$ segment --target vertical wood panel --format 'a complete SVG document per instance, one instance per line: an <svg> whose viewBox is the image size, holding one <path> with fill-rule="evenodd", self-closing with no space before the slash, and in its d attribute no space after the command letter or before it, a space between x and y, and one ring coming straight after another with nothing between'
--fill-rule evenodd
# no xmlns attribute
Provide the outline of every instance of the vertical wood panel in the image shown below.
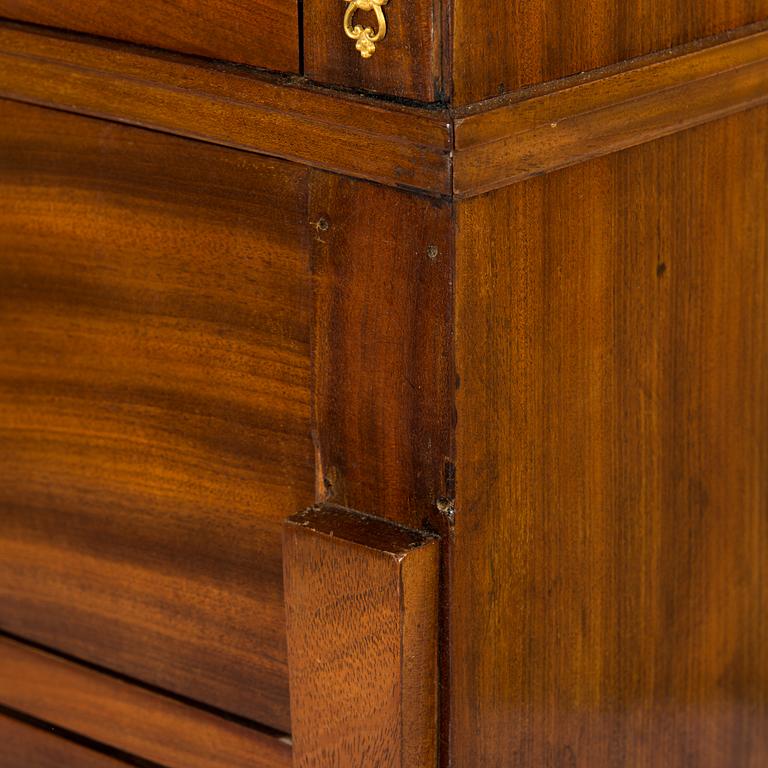
<svg viewBox="0 0 768 768"><path fill-rule="evenodd" d="M284 530L284 560L290 676L294 765L298 768L385 766L389 768L428 768L436 764L437 724L437 624L438 540L391 524L332 506L309 511L289 519Z"/></svg>
<svg viewBox="0 0 768 768"><path fill-rule="evenodd" d="M452 493L451 432L451 236L451 207L443 202L319 172L310 184L310 222L313 227L314 327L313 365L318 498L419 528L435 514L438 498Z"/></svg>
<svg viewBox="0 0 768 768"><path fill-rule="evenodd" d="M457 252L457 366L462 381L458 395L456 544L452 570L453 754L455 768L527 766L758 766L768 762L768 292L768 147L768 111L761 108L459 204Z"/></svg>

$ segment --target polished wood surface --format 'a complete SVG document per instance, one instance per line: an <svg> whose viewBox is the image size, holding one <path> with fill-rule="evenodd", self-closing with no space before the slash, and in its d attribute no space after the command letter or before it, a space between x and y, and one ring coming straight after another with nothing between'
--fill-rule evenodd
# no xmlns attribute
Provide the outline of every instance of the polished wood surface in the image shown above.
<svg viewBox="0 0 768 768"><path fill-rule="evenodd" d="M0 23L0 96L119 121L290 160L399 187L412 188L438 195L450 194L451 126L443 110L424 110L327 90L223 65L208 65L187 57L144 51L128 45L105 45L93 41L31 30L19 25Z"/></svg>
<svg viewBox="0 0 768 768"><path fill-rule="evenodd" d="M328 174L314 174L310 194L310 220L315 228L312 246L314 292L313 389L316 448L317 497L419 528L436 514L437 500L452 493L452 466L450 462L451 402L451 305L448 299L451 274L451 206L445 203Z"/></svg>
<svg viewBox="0 0 768 768"><path fill-rule="evenodd" d="M294 768L357 768L363 766L395 768L429 768L437 765L437 594L439 546L435 538L338 507L313 508L288 520L284 529L284 560L294 758Z"/></svg>
<svg viewBox="0 0 768 768"><path fill-rule="evenodd" d="M452 57L453 103L463 105L510 92L529 85L547 82L712 36L768 18L768 0L655 0L651 2L644 0L560 0L556 3L534 0L523 3L509 3L502 0L480 3L469 0L454 0L452 7L453 28Z"/></svg>
<svg viewBox="0 0 768 768"><path fill-rule="evenodd" d="M17 20L123 40L276 70L300 72L299 10L297 0L250 0L246 3L236 0L175 0L171 2L121 2L117 0L55 0L0 0L0 16Z"/></svg>
<svg viewBox="0 0 768 768"><path fill-rule="evenodd" d="M122 768L130 764L64 739L49 730L36 727L4 715L0 713L0 759L3 768Z"/></svg>
<svg viewBox="0 0 768 768"><path fill-rule="evenodd" d="M166 768L291 768L291 750L285 739L236 723L147 689L7 638L0 638L0 704L39 721L54 723L66 730ZM0 745L0 764L4 766L2 749ZM34 764L26 764L24 768L34 768Z"/></svg>
<svg viewBox="0 0 768 768"><path fill-rule="evenodd" d="M768 142L768 0L660 0L650 7L594 1L471 6L464 0L386 5L391 32L364 63L340 28L345 5L310 1L284 9L303 17L305 70L274 72L199 57L220 54L179 44L187 29L151 29L171 51L118 40L0 21L0 632L0 709L72 729L56 764L66 765L77 737L103 744L109 755L152 766L285 765L295 737L297 765L464 768L763 768L768 762ZM319 506L288 523L282 557L282 519L314 502ZM94 19L107 0L75 9ZM37 751L38 729L16 741ZM214 28L201 45L215 47L224 29ZM225 42L238 47L247 22ZM286 640L283 567L291 644Z"/></svg>
<svg viewBox="0 0 768 768"><path fill-rule="evenodd" d="M447 62L444 42L447 38L447 4L437 0L405 3L400 0L392 0L383 8L387 26L387 36L376 44L376 50L370 58L364 60L355 48L355 41L346 38L342 24L346 3L341 0L330 3L325 0L303 0L303 25L304 73L310 80L425 102L445 102L445 83L444 66ZM373 13L357 10L354 23L375 28L376 20Z"/></svg>
<svg viewBox="0 0 768 768"><path fill-rule="evenodd" d="M282 85L276 79L123 46L104 47L92 42L36 32L14 25L0 25L0 96L117 120L276 157L437 196L467 197L690 127L768 100L768 30L752 30L694 50L686 48L566 81L561 84L454 110L427 110L326 91L300 84Z"/></svg>
<svg viewBox="0 0 768 768"><path fill-rule="evenodd" d="M456 196L470 196L507 185L529 177L623 149L768 102L768 31L762 31L688 52L675 52L663 58L655 57L614 73L604 70L599 77L577 78L541 94L534 90L528 97L496 100L483 106L477 105L456 115L453 187Z"/></svg>
<svg viewBox="0 0 768 768"><path fill-rule="evenodd" d="M305 170L298 166L122 126L8 102L0 110L0 505L0 628L284 731L290 730L285 649L280 532L282 519L313 500L309 345L311 304Z"/></svg>
<svg viewBox="0 0 768 768"><path fill-rule="evenodd" d="M768 763L768 266L768 109L760 108L463 202L457 209L457 498L451 586L452 754L454 768L528 766L758 768Z"/></svg>

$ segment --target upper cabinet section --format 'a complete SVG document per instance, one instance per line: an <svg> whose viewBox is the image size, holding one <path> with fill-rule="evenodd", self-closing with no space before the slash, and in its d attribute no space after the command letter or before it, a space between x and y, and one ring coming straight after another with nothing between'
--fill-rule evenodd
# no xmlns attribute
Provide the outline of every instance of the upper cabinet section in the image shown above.
<svg viewBox="0 0 768 768"><path fill-rule="evenodd" d="M274 70L296 73L300 72L299 16L297 0L176 0L172 2L135 2L120 0L56 0L0 0L0 16L12 19L87 33Z"/></svg>
<svg viewBox="0 0 768 768"><path fill-rule="evenodd" d="M0 0L0 17L157 47L306 77L312 83L424 104L466 105L713 36L768 19L768 0L528 0L524 2L455 0L191 0L125 2L120 0Z"/></svg>
<svg viewBox="0 0 768 768"><path fill-rule="evenodd" d="M440 0L318 0L303 0L304 72L311 79L319 82L425 102L445 101L443 62L444 17Z"/></svg>
<svg viewBox="0 0 768 768"><path fill-rule="evenodd" d="M525 2L453 0L453 102L463 105L513 91L526 86L554 80L709 36L768 18L768 0L609 0L529 0Z"/></svg>

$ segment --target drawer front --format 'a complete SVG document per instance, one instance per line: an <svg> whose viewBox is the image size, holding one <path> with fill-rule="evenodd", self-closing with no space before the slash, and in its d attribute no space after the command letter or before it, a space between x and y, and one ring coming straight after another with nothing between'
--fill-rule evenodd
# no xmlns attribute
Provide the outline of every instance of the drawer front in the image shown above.
<svg viewBox="0 0 768 768"><path fill-rule="evenodd" d="M443 72L445 49L443 45L445 23L443 5L439 0L406 3L401 0L383 0L383 4L376 8L381 0L374 0L372 10L364 10L364 0L304 0L304 72L310 78L321 82L427 102L445 101L448 79ZM366 46L364 38L350 39L345 29L353 34L356 26L361 29L370 28L375 38L385 30L385 36ZM343 23L348 13L348 24Z"/></svg>
<svg viewBox="0 0 768 768"><path fill-rule="evenodd" d="M185 702L175 699L93 668L5 637L0 637L0 711L5 708L38 722L52 723L65 732L73 733L91 742L107 745L115 751L141 758L141 766L161 766L165 768L291 768L292 749L290 744L276 734L249 727ZM0 758L3 741L0 737Z"/></svg>
<svg viewBox="0 0 768 768"><path fill-rule="evenodd" d="M171 2L120 2L116 0L56 0L0 0L0 16L12 19L97 35L270 69L296 73L300 72L299 45L299 17L297 0L175 0Z"/></svg>
<svg viewBox="0 0 768 768"><path fill-rule="evenodd" d="M0 114L0 545L0 628L182 695L287 731L289 719L280 545L281 519L313 502L313 455L310 432L309 353L310 295L305 170L299 166L118 125L4 101Z"/></svg>
<svg viewBox="0 0 768 768"><path fill-rule="evenodd" d="M0 714L0 764L5 768L115 768L128 767L127 763L67 740L46 729L36 727Z"/></svg>

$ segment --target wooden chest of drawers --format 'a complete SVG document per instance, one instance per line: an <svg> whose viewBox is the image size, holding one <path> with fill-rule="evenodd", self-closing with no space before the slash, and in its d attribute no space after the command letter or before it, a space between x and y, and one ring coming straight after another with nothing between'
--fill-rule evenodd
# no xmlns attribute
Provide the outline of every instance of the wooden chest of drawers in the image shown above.
<svg viewBox="0 0 768 768"><path fill-rule="evenodd" d="M522 4L348 0L91 3L0 0L0 319L0 767L142 765L197 768L753 767L768 761L768 2L660 1L622 5L596 0Z"/></svg>

